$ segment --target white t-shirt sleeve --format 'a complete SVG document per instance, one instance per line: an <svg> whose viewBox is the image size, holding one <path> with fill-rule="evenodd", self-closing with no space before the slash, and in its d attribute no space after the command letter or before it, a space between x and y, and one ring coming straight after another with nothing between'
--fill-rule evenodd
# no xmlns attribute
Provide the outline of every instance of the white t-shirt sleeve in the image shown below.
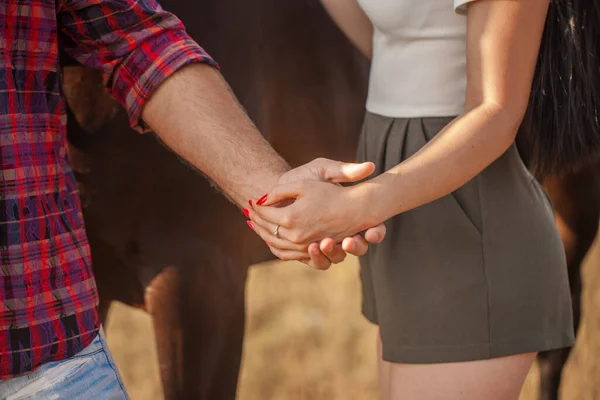
<svg viewBox="0 0 600 400"><path fill-rule="evenodd" d="M454 0L454 8L457 13L461 14L465 14L467 10L467 3L474 1L476 0Z"/></svg>

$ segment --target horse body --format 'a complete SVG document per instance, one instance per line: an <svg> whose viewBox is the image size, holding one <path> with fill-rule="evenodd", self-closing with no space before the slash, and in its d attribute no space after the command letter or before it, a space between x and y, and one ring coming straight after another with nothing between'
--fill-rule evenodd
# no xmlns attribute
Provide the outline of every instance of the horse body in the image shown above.
<svg viewBox="0 0 600 400"><path fill-rule="evenodd" d="M202 176L185 165L151 135L140 135L129 129L126 115L102 89L99 74L77 66L65 67L64 89L71 115L69 122L70 155L80 182L85 218L101 300L101 315L103 319L112 300L144 308L152 315L166 399L234 399L241 358L244 325L244 292L248 265L273 259L269 250L256 235L247 228L239 210L212 188ZM340 160L353 160L363 115L369 66L331 22L317 0L276 0L192 2L163 0L163 7L179 16L192 36L220 63L223 74L258 127L280 153L294 166L322 156ZM550 382L559 380L564 356L564 352L544 358L549 367L542 370ZM571 210L578 198L569 197L568 187L576 180L554 180L554 195L566 197L564 208ZM570 269L576 271L591 241L570 241L573 252ZM587 228L587 238L595 235L584 220L567 233L576 237ZM598 220L597 200L586 213ZM575 284L574 295L578 299L580 288ZM583 220L572 212L570 220Z"/></svg>
<svg viewBox="0 0 600 400"><path fill-rule="evenodd" d="M164 390L166 399L234 399L239 370L244 328L244 291L248 265L274 259L267 247L246 225L242 214L209 184L202 176L185 165L151 135L140 135L129 128L126 115L102 90L99 74L76 66L69 66L65 68L64 90L71 113L69 120L70 155L80 183L86 224L101 301L101 312L103 319L112 300L144 308L152 315L156 336ZM268 0L249 2L221 0L217 2L162 1L162 7L179 15L190 33L220 64L221 70L250 116L279 152L294 166L321 156L344 160L353 159L364 110L368 65L330 21L317 0L281 2Z"/></svg>

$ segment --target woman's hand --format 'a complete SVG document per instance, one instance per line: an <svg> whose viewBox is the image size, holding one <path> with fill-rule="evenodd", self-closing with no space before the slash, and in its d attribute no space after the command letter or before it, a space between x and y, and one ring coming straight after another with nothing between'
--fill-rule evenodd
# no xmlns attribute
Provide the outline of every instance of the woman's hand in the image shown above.
<svg viewBox="0 0 600 400"><path fill-rule="evenodd" d="M319 181L305 181L296 183L280 185L258 201L249 214L255 230L269 245L276 256L283 259L304 259L307 253L311 255L342 241L343 250L351 250L355 235L367 227L377 225L370 220L366 207L361 206L360 193L360 186L346 187ZM383 239L386 229L382 226L375 231L367 232L369 241L377 243ZM282 201L288 201L293 198L293 203L284 207L275 207Z"/></svg>
<svg viewBox="0 0 600 400"><path fill-rule="evenodd" d="M360 211L351 195L352 188L344 187L326 182L314 181L301 182L277 186L255 205L249 216L256 226L262 227L266 232L266 236L276 244L286 241L301 246L327 238L331 238L337 242L354 235L361 231L364 224L360 222L364 214ZM283 201L293 199L293 203L284 207L272 207ZM279 226L277 239L274 233L277 226Z"/></svg>

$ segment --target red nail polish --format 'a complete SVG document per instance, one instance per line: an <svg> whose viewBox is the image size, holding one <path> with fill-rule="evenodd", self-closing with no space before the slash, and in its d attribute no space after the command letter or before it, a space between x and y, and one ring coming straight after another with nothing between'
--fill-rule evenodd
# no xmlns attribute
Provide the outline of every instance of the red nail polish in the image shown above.
<svg viewBox="0 0 600 400"><path fill-rule="evenodd" d="M255 230L253 223L250 221L246 221L249 227L253 230Z"/></svg>
<svg viewBox="0 0 600 400"><path fill-rule="evenodd" d="M258 200L256 204L259 205L261 205L265 203L267 199L267 194L266 194L263 196Z"/></svg>
<svg viewBox="0 0 600 400"><path fill-rule="evenodd" d="M243 209L243 213L245 216L245 217L249 218L249 211L247 209Z"/></svg>
<svg viewBox="0 0 600 400"><path fill-rule="evenodd" d="M249 204L251 208L253 205L252 200L249 200Z"/></svg>

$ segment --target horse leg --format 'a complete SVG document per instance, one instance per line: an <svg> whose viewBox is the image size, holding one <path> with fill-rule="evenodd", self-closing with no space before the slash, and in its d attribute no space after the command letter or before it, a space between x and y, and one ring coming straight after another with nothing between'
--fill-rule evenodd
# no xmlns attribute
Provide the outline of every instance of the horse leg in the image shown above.
<svg viewBox="0 0 600 400"><path fill-rule="evenodd" d="M88 238L92 252L92 261L95 279L98 291L100 302L98 309L99 317L101 324L105 326L111 302L118 301L134 307L139 307L143 306L143 288L139 280L137 279L136 272L120 261L112 247L96 236L93 222L92 223L87 227L88 233Z"/></svg>
<svg viewBox="0 0 600 400"><path fill-rule="evenodd" d="M233 267L223 258L217 259L213 258L209 262L189 268L172 266L165 269L153 279L146 292L146 306L152 316L156 337L157 348L165 399L224 400L235 400L241 359L245 317L245 292L246 268Z"/></svg>
<svg viewBox="0 0 600 400"><path fill-rule="evenodd" d="M580 322L582 281L581 282L581 265L597 233L600 214L600 179L598 166L592 165L580 171L559 177L553 177L545 180L544 185L554 205L557 223L565 249L567 261L574 316L574 327L576 333ZM557 400L563 368L569 356L571 348L566 348L539 353L538 359L540 370L540 400Z"/></svg>

